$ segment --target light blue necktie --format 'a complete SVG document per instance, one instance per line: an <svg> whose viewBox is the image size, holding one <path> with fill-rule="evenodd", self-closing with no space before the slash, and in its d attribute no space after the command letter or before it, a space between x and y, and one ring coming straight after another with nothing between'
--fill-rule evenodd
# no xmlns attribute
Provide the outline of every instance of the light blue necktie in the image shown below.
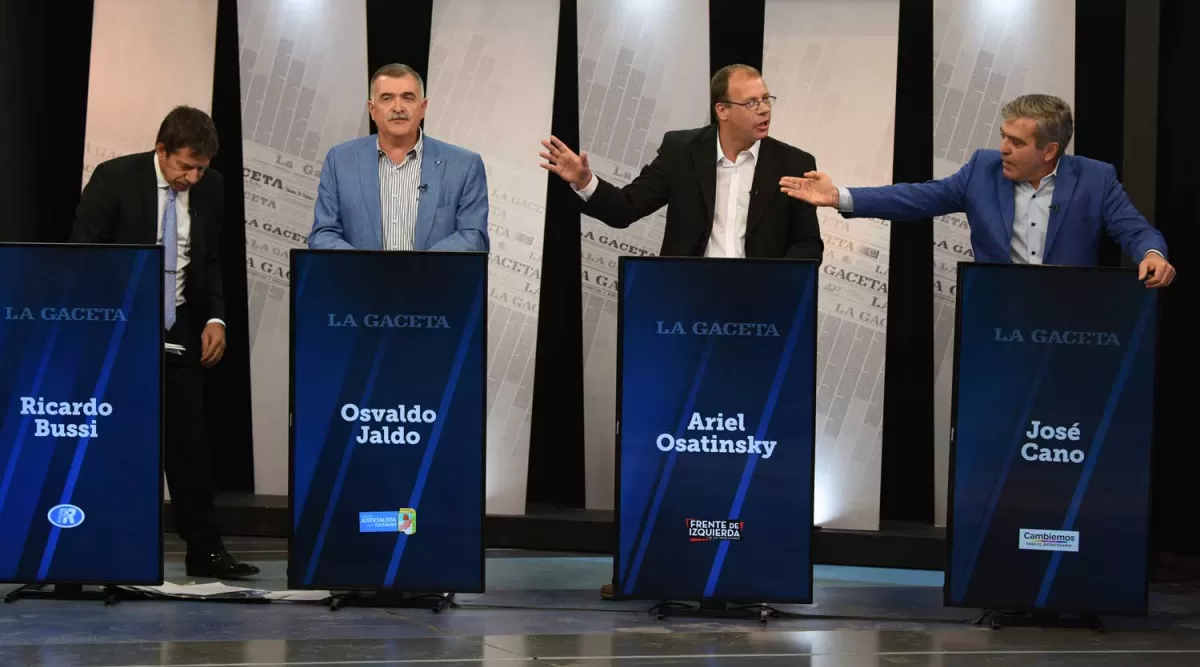
<svg viewBox="0 0 1200 667"><path fill-rule="evenodd" d="M176 191L168 185L163 218L163 241L165 257L165 326L167 330L171 329L175 323L176 309L176 273L178 257L177 252L177 234Z"/></svg>

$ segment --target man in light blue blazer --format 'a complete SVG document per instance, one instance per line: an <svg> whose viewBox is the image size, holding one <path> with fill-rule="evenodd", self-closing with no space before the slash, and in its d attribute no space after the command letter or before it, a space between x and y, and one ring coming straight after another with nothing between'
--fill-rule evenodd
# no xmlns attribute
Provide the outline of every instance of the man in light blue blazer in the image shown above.
<svg viewBox="0 0 1200 667"><path fill-rule="evenodd" d="M1139 265L1139 278L1152 288L1170 285L1176 272L1167 259L1166 239L1136 210L1117 178L1113 165L1063 153L1074 131L1070 107L1061 99L1046 95L1025 95L1014 100L1004 107L1000 150L977 150L966 165L949 177L924 183L857 188L835 187L829 176L818 172L780 179L782 192L815 205L836 207L844 217L870 217L896 221L916 220L958 212L966 213L975 260L982 262L1096 266L1101 232L1106 230Z"/></svg>
<svg viewBox="0 0 1200 667"><path fill-rule="evenodd" d="M427 107L423 80L417 72L403 64L391 64L378 69L370 80L368 110L377 127L378 134L347 141L330 149L322 167L313 225L308 242L310 248L327 249L446 251L489 251L488 213L489 207L485 169L481 157L474 152L425 136L420 126Z"/></svg>

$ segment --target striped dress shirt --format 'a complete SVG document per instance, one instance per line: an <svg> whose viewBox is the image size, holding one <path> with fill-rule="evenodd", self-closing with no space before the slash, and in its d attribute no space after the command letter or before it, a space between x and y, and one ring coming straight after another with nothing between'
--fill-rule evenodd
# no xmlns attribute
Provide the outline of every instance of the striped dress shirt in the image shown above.
<svg viewBox="0 0 1200 667"><path fill-rule="evenodd" d="M409 151L400 164L395 164L377 142L383 242L384 250L413 250L415 242L415 231L421 174L423 132L413 149Z"/></svg>

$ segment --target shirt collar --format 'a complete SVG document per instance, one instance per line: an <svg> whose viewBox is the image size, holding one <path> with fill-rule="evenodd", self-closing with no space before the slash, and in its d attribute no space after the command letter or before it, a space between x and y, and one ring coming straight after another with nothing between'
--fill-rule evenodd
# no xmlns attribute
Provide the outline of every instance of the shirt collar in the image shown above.
<svg viewBox="0 0 1200 667"><path fill-rule="evenodd" d="M162 172L157 151L152 154L152 160L156 176L156 187L160 189L170 187Z"/></svg>
<svg viewBox="0 0 1200 667"><path fill-rule="evenodd" d="M418 131L418 139L414 147L405 155L415 157L420 156L423 148L423 131L419 126ZM382 148L378 136L376 134L376 145L378 154L386 156L385 152Z"/></svg>
<svg viewBox="0 0 1200 667"><path fill-rule="evenodd" d="M757 140L750 148L742 152L749 152L757 161L761 145L761 140ZM719 166L723 160L727 161L724 155L719 136L719 134L716 148L717 162Z"/></svg>

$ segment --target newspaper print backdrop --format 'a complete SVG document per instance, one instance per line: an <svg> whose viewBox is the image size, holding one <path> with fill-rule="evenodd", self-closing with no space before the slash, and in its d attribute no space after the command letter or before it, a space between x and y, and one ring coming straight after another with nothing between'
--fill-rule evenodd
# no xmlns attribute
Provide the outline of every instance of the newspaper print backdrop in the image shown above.
<svg viewBox="0 0 1200 667"><path fill-rule="evenodd" d="M246 242L255 488L257 494L284 495L288 493L288 421L290 249L307 247L323 158L333 145L368 133L365 0L238 0L238 8L246 228Z"/></svg>
<svg viewBox="0 0 1200 667"><path fill-rule="evenodd" d="M490 196L489 226L491 243L489 276L488 335L487 509L488 514L524 514L535 363L536 338L545 217L546 173L538 167L536 155L541 141L549 135L552 120L559 0L434 0L428 86L429 105L425 125L429 135L481 153L485 166Z"/></svg>
<svg viewBox="0 0 1200 667"><path fill-rule="evenodd" d="M578 0L580 138L582 150L588 151L593 173L618 187L628 183L654 158L665 131L700 127L708 124L709 26L707 4L689 0ZM617 258L621 255L657 256L662 242L666 207L626 229L614 229L584 215L581 226L586 490L587 509L613 509L614 502L616 354L617 342Z"/></svg>
<svg viewBox="0 0 1200 667"><path fill-rule="evenodd" d="M998 147L1001 107L1013 98L1026 93L1049 93L1074 104L1075 0L1004 2L993 0L934 0L934 178L947 178L968 162L975 149ZM937 525L946 526L957 263L973 260L966 217L959 213L934 218L934 367L935 519Z"/></svg>
<svg viewBox="0 0 1200 667"><path fill-rule="evenodd" d="M152 150L161 121L173 107L184 104L211 112L218 0L176 0L168 4L157 0L97 0L94 4L85 134L84 186L98 164L114 157ZM171 54L187 54L188 76L178 76L178 63Z"/></svg>
<svg viewBox="0 0 1200 667"><path fill-rule="evenodd" d="M766 0L764 78L778 101L772 113L772 136L814 154L818 169L830 174L836 183L858 186L889 185L892 171L899 0ZM844 219L831 208L821 208L818 212L825 251L820 279L814 520L820 526L864 530L878 530L890 236L890 222L872 219Z"/></svg>
<svg viewBox="0 0 1200 667"><path fill-rule="evenodd" d="M162 120L174 106L185 105L211 112L218 0L178 0L168 5L158 0L97 0L94 4L85 128L85 155L82 187L86 185L97 165L115 157L152 150ZM174 59L164 54L187 53L192 70L188 76L176 76ZM170 489L164 483L164 498L170 498Z"/></svg>

